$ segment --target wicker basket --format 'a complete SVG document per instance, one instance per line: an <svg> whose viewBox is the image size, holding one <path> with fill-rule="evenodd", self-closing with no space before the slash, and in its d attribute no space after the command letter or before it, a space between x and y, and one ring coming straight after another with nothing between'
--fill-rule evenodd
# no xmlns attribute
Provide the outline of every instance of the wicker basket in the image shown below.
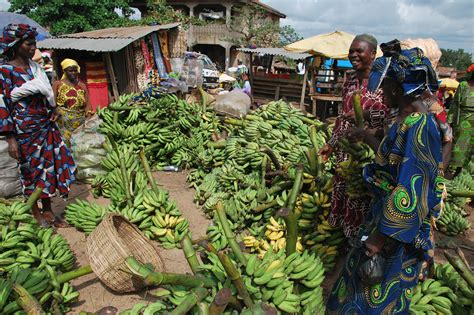
<svg viewBox="0 0 474 315"><path fill-rule="evenodd" d="M107 287L112 290L119 293L138 291L144 288L142 282L133 278L129 273L122 271L127 269L125 262L126 258L133 256L142 263L152 263L156 271L165 271L164 263L155 248L146 237L142 234L140 230L121 215L109 213L90 235L87 239L87 252L92 270Z"/></svg>

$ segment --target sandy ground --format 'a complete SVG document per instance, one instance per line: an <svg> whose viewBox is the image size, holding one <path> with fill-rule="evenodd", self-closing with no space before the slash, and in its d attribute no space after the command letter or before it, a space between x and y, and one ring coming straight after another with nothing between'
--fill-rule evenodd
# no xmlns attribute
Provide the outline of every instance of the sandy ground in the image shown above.
<svg viewBox="0 0 474 315"><path fill-rule="evenodd" d="M138 294L122 294L118 295L109 290L92 274L72 281L73 286L80 292L80 297L78 302L74 304L71 314L77 314L81 311L85 311L94 312L106 306L114 306L120 311L130 308L135 304L146 298L147 293L145 292ZM199 238L204 236L210 221L205 218L200 210L193 202L194 191L188 188L186 181L187 173L167 173L161 172L156 174L156 178L160 186L169 191L170 197L176 201L179 208L183 214L190 222L190 229L194 239ZM86 253L86 239L85 235L74 228L70 227L68 228L58 229L58 233L66 237L76 256L78 266L88 265L89 263ZM164 261L167 271L171 272L184 273L191 272L182 251L177 249L169 250L161 249L158 243L153 242ZM95 199L89 191L89 185L79 184L73 187L68 201L64 201L58 198L53 200L53 208L60 213L68 202L73 202L75 198L85 199L90 201L93 200L101 204L107 204L107 199L101 198Z"/></svg>
<svg viewBox="0 0 474 315"><path fill-rule="evenodd" d="M77 314L82 311L94 312L106 306L114 306L120 311L130 308L140 301L147 299L147 291L139 294L117 294L107 289L93 274L75 280L72 283L81 294L78 302L73 305L71 314ZM160 172L155 174L157 181L161 187L169 192L171 198L176 201L183 214L189 221L193 239L198 239L204 236L210 221L203 216L201 210L193 203L194 190L188 188L186 181L187 173L172 173ZM474 230L470 229L466 235L453 238L440 233L436 233L437 246L435 260L440 263L445 261L442 251L454 244L461 246L470 264L474 268ZM81 266L89 264L85 250L86 239L85 235L74 228L57 229L59 233L66 237L77 258L77 265ZM153 242L164 261L168 272L187 273L191 271L181 250L163 250L158 243ZM77 198L96 201L101 204L107 204L107 199L102 198L94 199L88 185L78 184L73 187L68 202L57 198L53 200L53 207L57 212L61 212L67 203ZM337 279L345 261L343 253L337 261L335 269L327 274L323 285L326 297L328 296L333 284ZM470 220L474 227L474 209L469 209L471 214Z"/></svg>

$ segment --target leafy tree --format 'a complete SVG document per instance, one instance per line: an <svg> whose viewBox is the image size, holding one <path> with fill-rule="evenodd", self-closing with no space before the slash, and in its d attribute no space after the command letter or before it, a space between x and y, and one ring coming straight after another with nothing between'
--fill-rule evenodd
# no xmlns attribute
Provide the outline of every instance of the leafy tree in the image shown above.
<svg viewBox="0 0 474 315"><path fill-rule="evenodd" d="M10 0L11 6L9 11L25 14L50 30L51 34L56 35L86 31L122 25L127 22L128 18L133 12L129 6L129 0L67 0L63 1L53 0ZM114 9L119 9L123 11L123 16L121 16Z"/></svg>
<svg viewBox="0 0 474 315"><path fill-rule="evenodd" d="M472 54L466 52L462 49L456 49L458 50L450 49L445 49L441 48L442 55L440 61L440 65L447 67L454 67L459 70L464 70L472 64Z"/></svg>
<svg viewBox="0 0 474 315"><path fill-rule="evenodd" d="M280 44L281 46L285 46L287 45L303 39L303 37L299 35L293 27L289 25L287 25L280 28Z"/></svg>
<svg viewBox="0 0 474 315"><path fill-rule="evenodd" d="M252 5L247 5L242 7L234 7L234 9L229 26L230 30L240 35L240 38L236 39L230 39L236 44L244 47L253 44L262 47L275 46L279 44L279 39L278 35L280 30L279 23L270 19L267 12L262 8Z"/></svg>

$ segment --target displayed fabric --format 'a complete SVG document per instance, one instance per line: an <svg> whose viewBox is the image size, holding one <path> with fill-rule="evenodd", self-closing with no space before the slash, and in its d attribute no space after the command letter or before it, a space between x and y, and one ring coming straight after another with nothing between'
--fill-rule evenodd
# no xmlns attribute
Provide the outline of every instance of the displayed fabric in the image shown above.
<svg viewBox="0 0 474 315"><path fill-rule="evenodd" d="M348 160L348 155L337 148L337 142L353 126L347 120L343 119L343 115L353 111L353 94L360 90L362 110L370 112L369 127L374 129L383 128L383 122L385 117L389 111L388 107L383 103L383 93L380 89L374 92L369 92L367 88L368 80L363 80L362 86L360 86L359 80L355 72L350 74L344 83L342 92L343 100L340 114L337 118L331 138L328 142L333 148L336 148L336 169L341 162ZM331 213L328 220L333 227L342 226L344 233L348 238L357 235L360 226L369 208L370 199L366 198L350 198L346 193L346 184L342 177L337 174L334 177L334 183L331 204Z"/></svg>
<svg viewBox="0 0 474 315"><path fill-rule="evenodd" d="M56 123L51 121L51 111L43 95L36 94L23 98L17 102L12 102L10 96L13 89L21 86L35 77L31 68L25 69L3 64L0 69L0 93L5 95L5 104L0 107L0 133L10 132L14 133L20 149L20 178L22 183L24 196L30 196L36 187L43 188L41 198L51 197L58 191L61 196L67 195L70 189L70 185L74 182L76 167L69 148L64 143Z"/></svg>
<svg viewBox="0 0 474 315"><path fill-rule="evenodd" d="M101 108L106 107L109 103L109 93L107 73L105 69L105 64L102 62L85 62L86 70L86 83L88 92L89 102L93 110L95 111L97 107Z"/></svg>
<svg viewBox="0 0 474 315"><path fill-rule="evenodd" d="M354 248L350 252L340 278L336 281L328 301L327 314L408 314L413 289L417 284L422 261L432 260L434 252L431 240L431 217L438 217L441 206L441 197L444 187L444 179L440 176L442 172L442 164L441 141L436 121L431 114L412 113L399 125L393 125L384 141L380 145L375 163L366 166L363 176L375 195L374 202L371 208L366 226L375 226L378 231L389 238L386 242L392 245L390 249L385 247L382 253L386 260L383 282L372 286L365 286L356 272L365 254L363 248Z"/></svg>
<svg viewBox="0 0 474 315"><path fill-rule="evenodd" d="M70 146L70 139L73 131L83 124L85 121L86 91L82 89L78 83L72 86L64 82L61 82L58 88L57 95L57 100L58 110L61 115L57 123L61 131L61 133L67 145Z"/></svg>
<svg viewBox="0 0 474 315"><path fill-rule="evenodd" d="M155 61L158 71L159 74L161 78L166 78L167 74L163 59L163 55L162 55L160 43L157 35L156 32L151 34L153 49Z"/></svg>
<svg viewBox="0 0 474 315"><path fill-rule="evenodd" d="M44 70L39 64L31 60L30 61L29 65L34 78L31 80L26 82L20 86L14 87L10 95L12 102L18 102L20 99L37 94L42 94L47 100L49 106L54 107L56 106L54 95L49 79Z"/></svg>

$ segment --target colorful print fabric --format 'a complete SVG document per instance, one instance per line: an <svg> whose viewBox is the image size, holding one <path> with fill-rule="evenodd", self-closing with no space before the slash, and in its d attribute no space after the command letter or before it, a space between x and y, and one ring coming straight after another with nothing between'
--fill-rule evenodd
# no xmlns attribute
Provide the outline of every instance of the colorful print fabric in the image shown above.
<svg viewBox="0 0 474 315"><path fill-rule="evenodd" d="M342 115L349 113L353 110L353 94L361 88L361 104L363 109L370 112L369 128L382 128L384 119L389 110L387 106L383 103L383 92L379 90L370 93L367 89L368 80L364 80L361 87L356 72L349 76L344 84L342 93L343 97L342 109L340 114L336 121L335 127L331 138L328 143L336 148L337 142L352 126L348 121L343 119ZM370 200L366 198L351 198L346 194L345 183L341 176L335 175L331 204L331 213L329 218L329 222L333 227L342 226L346 237L351 237L358 234L359 227L369 209ZM340 150L336 150L336 158L337 164L347 160L348 155Z"/></svg>
<svg viewBox="0 0 474 315"><path fill-rule="evenodd" d="M364 226L375 226L379 232L389 237L393 244L389 251L385 247L382 253L386 259L383 283L369 287L364 285L356 272L364 256L364 250L355 247L350 253L341 276L332 290L328 303L329 314L407 314L413 289L417 283L422 261L432 258L433 252L433 244L430 238L431 228L430 219L439 215L441 197L444 186L442 175L442 161L440 133L435 118L430 114L413 113L399 125L393 125L380 146L375 162L364 169L364 177L374 193L374 201Z"/></svg>
<svg viewBox="0 0 474 315"><path fill-rule="evenodd" d="M69 147L70 145L70 139L73 131L83 124L85 121L85 107L86 105L85 90L78 85L72 86L63 82L58 87L56 104L57 102L58 112L62 115L58 121L58 125L64 140Z"/></svg>
<svg viewBox="0 0 474 315"><path fill-rule="evenodd" d="M2 65L0 69L0 94L4 94L5 106L0 107L0 133L14 133L20 149L20 177L23 187L24 196L29 196L38 186L43 189L41 198L51 197L58 191L61 196L67 195L71 184L75 179L76 167L69 149L63 141L60 133L56 124L50 120L51 112L43 95L38 94L27 97L16 103L12 103L9 97L12 89L20 86L33 78L32 70L15 67L10 65Z"/></svg>

